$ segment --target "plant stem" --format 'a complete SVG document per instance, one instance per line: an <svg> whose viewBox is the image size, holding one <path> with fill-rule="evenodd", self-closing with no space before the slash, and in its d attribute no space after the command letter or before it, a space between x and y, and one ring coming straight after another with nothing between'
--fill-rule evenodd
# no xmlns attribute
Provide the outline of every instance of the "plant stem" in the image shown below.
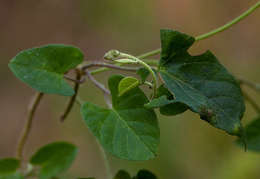
<svg viewBox="0 0 260 179"><path fill-rule="evenodd" d="M87 76L90 80L91 81L95 84L95 86L105 93L106 94L110 95L110 91L104 87L104 85L99 82L91 75L89 71L85 70Z"/></svg>
<svg viewBox="0 0 260 179"><path fill-rule="evenodd" d="M61 122L65 122L64 121L67 117L73 107L74 104L77 96L80 84L80 83L75 82L74 90L75 94L71 97L65 111L64 112L61 116L60 119ZM76 70L76 80L79 81L81 80L81 73L77 68Z"/></svg>
<svg viewBox="0 0 260 179"><path fill-rule="evenodd" d="M260 5L260 1L259 0L256 4L251 7L246 11L236 18L224 25L216 29L204 34L200 35L196 37L195 38L196 41L199 41L208 38L212 36L229 28L239 22L246 17L255 11ZM137 57L140 59L148 58L149 57L160 54L161 50L162 49L157 49L146 53L139 56Z"/></svg>
<svg viewBox="0 0 260 179"><path fill-rule="evenodd" d="M19 141L17 149L17 159L18 157L21 161L22 159L24 147L30 133L32 126L33 119L37 108L38 107L41 100L43 96L43 93L36 93L36 94L32 100L28 108L28 114L26 123L20 140Z"/></svg>
<svg viewBox="0 0 260 179"><path fill-rule="evenodd" d="M154 50L143 54L138 56L137 58L142 59L143 59L156 55L160 54L161 50L161 48Z"/></svg>
<svg viewBox="0 0 260 179"><path fill-rule="evenodd" d="M91 81L95 84L95 86L101 90L102 92L103 90L104 96L105 101L110 109L111 107L112 109L112 104L110 100L110 91L104 87L104 85L97 81L91 74L88 70L85 70L85 72L87 76L90 80Z"/></svg>
<svg viewBox="0 0 260 179"><path fill-rule="evenodd" d="M98 146L103 159L106 171L106 173L107 179L111 179L112 177L110 168L109 161L105 152L103 148L100 143L96 140L96 142Z"/></svg>
<svg viewBox="0 0 260 179"><path fill-rule="evenodd" d="M260 114L260 106L258 106L254 100L245 92L243 90L243 95L245 99L249 102L258 114Z"/></svg>
<svg viewBox="0 0 260 179"><path fill-rule="evenodd" d="M64 78L68 80L76 83L81 84L85 82L85 76L82 77L82 79L78 80L70 77L66 75L64 75Z"/></svg>
<svg viewBox="0 0 260 179"><path fill-rule="evenodd" d="M239 84L244 84L250 87L258 92L260 92L260 84L255 83L243 78L240 77L236 79L241 83Z"/></svg>
<svg viewBox="0 0 260 179"><path fill-rule="evenodd" d="M142 61L149 65L154 66L156 66L156 68L159 64L159 60L153 59L142 59ZM139 57L139 59L140 59L140 58Z"/></svg>
<svg viewBox="0 0 260 179"><path fill-rule="evenodd" d="M196 37L195 38L196 41L199 41L210 37L225 30L226 30L232 26L239 22L243 19L245 18L256 10L260 5L260 1L259 0L256 4L251 7L246 11L236 18L224 25L216 29L204 34L200 35ZM161 53L161 48L142 54L136 57L139 59L144 59L152 56L157 55ZM106 68L102 68L95 70L90 73L93 75L102 72L108 71L110 69Z"/></svg>
<svg viewBox="0 0 260 179"><path fill-rule="evenodd" d="M239 22L243 19L249 15L260 6L260 2L259 0L256 4L251 7L246 11L239 16L234 19L223 26L220 27L216 29L205 34L203 34L195 38L196 40L197 41L205 39L212 36L229 28Z"/></svg>
<svg viewBox="0 0 260 179"><path fill-rule="evenodd" d="M76 102L80 105L78 106L82 106L84 103L84 102L78 95L76 98Z"/></svg>

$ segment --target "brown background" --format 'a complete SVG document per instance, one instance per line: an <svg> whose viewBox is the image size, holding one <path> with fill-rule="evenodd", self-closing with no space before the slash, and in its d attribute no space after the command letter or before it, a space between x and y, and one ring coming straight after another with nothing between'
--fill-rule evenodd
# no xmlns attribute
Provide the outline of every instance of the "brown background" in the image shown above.
<svg viewBox="0 0 260 179"><path fill-rule="evenodd" d="M116 49L137 55L159 47L159 29L164 28L172 28L195 36L202 34L222 25L240 14L257 1L231 0L156 0L56 0L0 0L0 80L1 84L0 93L0 158L14 156L15 148L25 120L27 106L34 91L16 79L7 66L8 62L20 51L24 49L51 43L59 43L70 44L80 47L85 54L86 60L100 60L105 52L111 49ZM109 155L112 173L122 168L134 173L141 168L152 169L160 178L171 179L256 179L260 177L260 154L245 152L233 144L234 138L198 119L197 115L186 112L185 114L174 117L160 117L161 135L161 142L159 156L155 160L144 162L130 162L117 159ZM76 105L73 112L64 124L60 124L58 120L67 99L63 97L50 95L45 97L36 116L32 132L26 147L26 157L28 158L38 147L56 140L64 140L72 142L79 146L80 151L76 161L68 173L67 178L73 176L105 178L105 168L95 140L83 123L79 114L79 109ZM259 76L260 54L260 8L254 14L230 29L209 39L201 41L195 44L190 51L193 54L198 54L210 49L233 74L244 77L256 82L260 82ZM102 93L88 83L81 90L81 95L85 100L104 105ZM250 122L256 114L248 104L248 109L244 118L244 123ZM108 73L97 75L97 79L105 83ZM260 104L260 97L250 89L246 89Z"/></svg>

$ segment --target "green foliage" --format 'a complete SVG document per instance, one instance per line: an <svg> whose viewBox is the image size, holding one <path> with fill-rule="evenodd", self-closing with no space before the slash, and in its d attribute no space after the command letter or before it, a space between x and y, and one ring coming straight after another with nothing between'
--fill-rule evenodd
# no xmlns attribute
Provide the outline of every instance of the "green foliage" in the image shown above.
<svg viewBox="0 0 260 179"><path fill-rule="evenodd" d="M131 177L129 173L127 171L123 170L119 170L115 176L114 179L131 179Z"/></svg>
<svg viewBox="0 0 260 179"><path fill-rule="evenodd" d="M260 152L260 116L258 117L247 125L244 130L245 130L246 141L247 145L247 149L252 151L259 152ZM238 139L237 142L241 145L243 145L244 141L242 139Z"/></svg>
<svg viewBox="0 0 260 179"><path fill-rule="evenodd" d="M151 172L147 170L140 170L135 177L132 178L135 179L157 179L157 177Z"/></svg>
<svg viewBox="0 0 260 179"><path fill-rule="evenodd" d="M30 162L33 165L41 166L41 169L39 173L39 178L42 179L48 179L53 177L60 173L65 171L70 167L76 156L78 150L77 150L76 146L73 145L65 142L55 142L42 147L31 157Z"/></svg>
<svg viewBox="0 0 260 179"><path fill-rule="evenodd" d="M178 102L177 103L174 99L174 96L170 93L168 89L163 86L165 85L161 85L158 89L156 95L157 93L157 98L154 99L145 105L145 107L150 108L158 108L160 109L160 113L164 115L169 116L180 114L184 112L188 109L188 106L182 103Z"/></svg>
<svg viewBox="0 0 260 179"><path fill-rule="evenodd" d="M22 179L22 175L21 177L20 175L17 171L20 166L20 161L16 159L12 158L4 158L6 159L1 159L0 162L0 179Z"/></svg>
<svg viewBox="0 0 260 179"><path fill-rule="evenodd" d="M156 157L160 138L160 130L154 108L159 108L161 114L170 116L180 114L189 109L195 113L199 114L201 119L206 121L215 127L223 130L230 134L241 137L237 142L241 144L247 141L249 150L260 152L260 116L243 129L241 123L245 108L244 101L240 87L236 80L225 68L210 51L198 56L192 56L187 52L194 42L207 38L230 27L247 16L260 6L260 1L240 16L221 27L195 38L179 32L170 30L161 30L161 44L162 48L149 52L138 57L112 50L105 54L104 58L116 64L102 64L96 65L130 71L134 70L122 66L126 64L141 65L146 68L140 68L135 72L140 76L141 80L131 77L126 77L119 75L114 75L109 78L108 83L112 98L112 105L107 97L106 101L109 108L100 107L89 102L81 103L81 114L88 127L106 151L122 159L131 160L148 160ZM84 57L81 51L76 47L63 45L47 45L37 48L28 49L21 52L10 61L9 66L16 77L39 92L38 96L29 109L26 129L17 150L18 158L22 161L22 150L30 131L33 117L43 93L73 96L69 102L65 114L69 113L76 98L80 104L81 99L77 97L79 84L86 76L105 93L105 97L109 94L108 90L91 76L94 72L84 71L89 67L96 66L88 63L85 67L82 63ZM0 179L22 179L29 176L37 176L41 179L51 179L68 169L74 160L78 151L75 145L64 142L55 142L42 147L31 157L29 166L25 172L19 173L20 161L14 158L0 159ZM133 177L126 171L120 170L113 179L157 179L153 173L147 170L141 170ZM156 70L140 59L149 57L161 53L158 69ZM76 80L71 80L76 83L75 88L76 94L63 77L70 70L75 70L77 74ZM145 94L138 86L145 83L153 89L152 101L148 99ZM259 91L259 85L246 82L251 87ZM153 84L147 81L150 72L153 78ZM106 71L106 67L95 71L95 73ZM161 79L162 85L157 89L158 83L157 79ZM255 103L251 102L258 112L259 108ZM116 66L118 61L120 65Z"/></svg>
<svg viewBox="0 0 260 179"><path fill-rule="evenodd" d="M0 179L24 179L24 175L23 177L20 173L15 173L13 174L6 175L4 176L0 176Z"/></svg>
<svg viewBox="0 0 260 179"><path fill-rule="evenodd" d="M57 94L67 96L72 96L74 93L73 89L67 83L64 79L63 74L74 68L83 61L83 54L79 49L72 46L60 45L47 45L38 48L34 48L22 51L18 55L13 58L9 64L10 68L17 78L18 78L33 88L40 92L51 94Z"/></svg>
<svg viewBox="0 0 260 179"><path fill-rule="evenodd" d="M3 175L12 173L17 172L15 171L19 168L20 164L20 161L16 159L12 158L7 158L5 159L1 159L0 162L0 175Z"/></svg>
<svg viewBox="0 0 260 179"><path fill-rule="evenodd" d="M88 102L83 105L81 109L81 113L86 123L92 132L98 139L102 146L110 153L120 158L130 160L147 160L156 157L159 141L159 129L156 116L153 110L151 110L144 108L144 104L148 102L148 100L144 93L137 87L133 88L122 96L119 96L118 86L120 82L124 77L119 75L115 75L109 78L109 86L112 97L113 109L108 109L102 108Z"/></svg>
<svg viewBox="0 0 260 179"><path fill-rule="evenodd" d="M145 69L147 68L142 67L137 70L137 74L140 76L142 84L143 83L144 83L148 77L150 73L149 70Z"/></svg>
<svg viewBox="0 0 260 179"><path fill-rule="evenodd" d="M213 54L208 51L200 56L191 56L187 51L194 42L194 38L176 31L168 30L162 30L161 33L162 49L159 70L160 74L164 81L165 85L174 96L176 101L187 105L194 112L199 114L202 119L208 122L215 127L224 130L230 134L240 136L242 127L240 122L245 109L244 102L239 84L237 82L231 74L221 65Z"/></svg>
<svg viewBox="0 0 260 179"><path fill-rule="evenodd" d="M118 86L118 90L119 96L121 96L126 93L132 89L136 87L140 84L139 80L133 77L126 77L124 78L123 78L120 82Z"/></svg>

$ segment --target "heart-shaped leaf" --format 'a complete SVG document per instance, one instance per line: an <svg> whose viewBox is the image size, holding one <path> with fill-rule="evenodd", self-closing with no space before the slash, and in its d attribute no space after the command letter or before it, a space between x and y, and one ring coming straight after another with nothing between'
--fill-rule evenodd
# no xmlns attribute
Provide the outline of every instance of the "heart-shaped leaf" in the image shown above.
<svg viewBox="0 0 260 179"><path fill-rule="evenodd" d="M39 174L39 178L42 179L48 179L53 177L60 173L65 171L70 167L76 156L78 150L77 149L73 144L71 144L64 142L55 142L42 147L31 157L30 162L33 165L37 165L41 166L41 169Z"/></svg>
<svg viewBox="0 0 260 179"><path fill-rule="evenodd" d="M121 96L126 93L132 89L136 87L140 84L139 80L133 77L129 77L131 76L127 77L126 77L121 80L118 86L119 97L120 96Z"/></svg>
<svg viewBox="0 0 260 179"><path fill-rule="evenodd" d="M73 96L74 92L70 85L64 80L64 73L74 68L83 61L83 55L80 49L76 48L72 46L60 45L48 45L37 48L34 48L25 50L21 52L10 61L9 66L10 68L17 78L18 78L33 88L40 92L51 94L58 94L66 96Z"/></svg>
<svg viewBox="0 0 260 179"><path fill-rule="evenodd" d="M202 119L208 122L215 127L223 130L231 134L240 136L242 127L240 121L245 110L244 102L239 84L237 82L231 74L221 65L213 54L208 51L200 56L191 56L187 51L194 42L196 40L192 37L172 30L161 30L161 37L162 49L159 70L165 85L172 94L174 94L175 100L186 105L194 112L199 114Z"/></svg>
<svg viewBox="0 0 260 179"><path fill-rule="evenodd" d="M119 83L124 77L119 75L115 75L109 78L109 87L112 95L113 109L106 109L87 102L82 106L81 111L84 120L92 132L97 138L106 151L120 158L130 160L147 160L155 157L157 153L157 149L159 144L159 136L160 134L156 116L153 110L151 110L144 108L144 104L148 102L148 100L144 93L137 87L132 89L123 95L119 97L118 87Z"/></svg>

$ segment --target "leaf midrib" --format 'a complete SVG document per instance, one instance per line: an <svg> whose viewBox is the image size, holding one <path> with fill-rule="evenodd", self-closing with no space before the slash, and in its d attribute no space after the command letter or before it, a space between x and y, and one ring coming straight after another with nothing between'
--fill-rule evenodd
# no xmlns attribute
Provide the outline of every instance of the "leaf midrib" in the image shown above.
<svg viewBox="0 0 260 179"><path fill-rule="evenodd" d="M191 89L196 91L201 95L205 97L207 97L205 98L209 100L208 101L212 102L214 105L218 107L227 118L232 120L232 116L231 118L230 115L227 114L225 110L222 109L219 105L220 104L215 103L213 99L212 101L211 98L210 98L199 91L190 85L183 81L171 74L164 70L162 70L159 72L166 73L164 74L171 76L169 77L173 77L176 81L180 81L191 88ZM195 100L190 96L196 103L197 101ZM187 94L186 91L185 94Z"/></svg>
<svg viewBox="0 0 260 179"><path fill-rule="evenodd" d="M134 135L135 133L136 138L138 138L144 145L149 152L154 156L155 155L153 151L153 149L152 151L148 145L147 147L147 145L144 141L144 140L139 137L136 133L134 129L128 125L128 124L120 115L116 110L117 109L112 108L111 111L115 113L121 121L123 121L124 124L131 130ZM141 108L133 108L136 109L143 109Z"/></svg>

